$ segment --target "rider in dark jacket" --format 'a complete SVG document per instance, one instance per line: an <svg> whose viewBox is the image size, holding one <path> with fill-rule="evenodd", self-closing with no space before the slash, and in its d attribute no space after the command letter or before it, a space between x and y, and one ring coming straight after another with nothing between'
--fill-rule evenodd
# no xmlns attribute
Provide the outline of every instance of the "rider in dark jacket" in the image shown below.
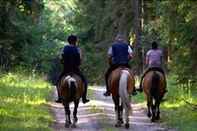
<svg viewBox="0 0 197 131"><path fill-rule="evenodd" d="M87 88L88 84L86 79L80 70L79 65L80 67L81 61L81 51L79 47L78 48L76 44L77 42L77 37L73 35L70 35L67 40L68 40L69 45L66 45L63 50L63 54L62 55L64 68L63 71L60 76L58 80L59 82L61 78L65 75L70 73L74 73L80 76L82 80L84 83L85 90L83 94L82 99L83 103L86 103L90 101L86 98L87 94ZM56 102L61 102L61 99L60 96Z"/></svg>

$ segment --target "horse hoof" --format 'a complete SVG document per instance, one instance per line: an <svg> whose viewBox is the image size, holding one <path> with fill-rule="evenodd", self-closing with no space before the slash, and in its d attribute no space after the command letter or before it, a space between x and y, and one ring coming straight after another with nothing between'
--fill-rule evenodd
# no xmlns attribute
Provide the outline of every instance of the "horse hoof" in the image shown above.
<svg viewBox="0 0 197 131"><path fill-rule="evenodd" d="M120 119L120 123L123 124L124 124L124 123L123 119Z"/></svg>
<svg viewBox="0 0 197 131"><path fill-rule="evenodd" d="M78 118L74 118L73 121L76 123L78 120Z"/></svg>
<svg viewBox="0 0 197 131"><path fill-rule="evenodd" d="M151 113L149 113L146 115L150 118L151 117Z"/></svg>
<svg viewBox="0 0 197 131"><path fill-rule="evenodd" d="M73 124L72 123L71 128L76 128L76 126L77 125Z"/></svg>
<svg viewBox="0 0 197 131"><path fill-rule="evenodd" d="M160 118L160 116L158 116L157 115L156 120L159 120Z"/></svg>
<svg viewBox="0 0 197 131"><path fill-rule="evenodd" d="M152 117L151 122L155 122L155 118L153 118Z"/></svg>
<svg viewBox="0 0 197 131"><path fill-rule="evenodd" d="M125 126L126 130L127 129L130 127L129 123L126 123Z"/></svg>
<svg viewBox="0 0 197 131"><path fill-rule="evenodd" d="M121 125L122 124L119 123L115 124L115 127L121 127Z"/></svg>
<svg viewBox="0 0 197 131"><path fill-rule="evenodd" d="M69 123L65 123L65 128L69 128L70 126L70 124Z"/></svg>

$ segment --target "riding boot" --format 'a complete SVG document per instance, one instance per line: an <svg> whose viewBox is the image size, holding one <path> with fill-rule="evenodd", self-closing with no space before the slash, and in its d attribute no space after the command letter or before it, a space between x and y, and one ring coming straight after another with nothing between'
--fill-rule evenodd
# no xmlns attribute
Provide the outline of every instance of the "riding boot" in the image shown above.
<svg viewBox="0 0 197 131"><path fill-rule="evenodd" d="M59 85L59 81L58 79L56 83L56 87L58 98L54 101L57 103L62 103L62 97L61 99L59 88L60 88Z"/></svg>
<svg viewBox="0 0 197 131"><path fill-rule="evenodd" d="M106 96L110 96L110 94L111 94L109 90L108 79L110 73L109 68L105 75L105 79L106 87L106 92L102 95Z"/></svg>
<svg viewBox="0 0 197 131"><path fill-rule="evenodd" d="M111 92L110 94L109 87L107 81L108 81L106 77L106 92L102 95L106 96L110 96Z"/></svg>
<svg viewBox="0 0 197 131"><path fill-rule="evenodd" d="M87 83L85 81L84 92L82 96L82 101L84 104L90 101L91 100L87 99Z"/></svg>
<svg viewBox="0 0 197 131"><path fill-rule="evenodd" d="M106 87L106 92L102 95L106 96L110 96L111 93L110 92L107 86Z"/></svg>
<svg viewBox="0 0 197 131"><path fill-rule="evenodd" d="M144 77L149 70L150 69L146 70L141 79L140 82L139 88L136 90L139 91L140 93L143 92L142 82L144 78Z"/></svg>
<svg viewBox="0 0 197 131"><path fill-rule="evenodd" d="M142 79L140 82L139 88L136 90L139 91L140 93L143 92L142 83Z"/></svg>
<svg viewBox="0 0 197 131"><path fill-rule="evenodd" d="M134 88L132 94L133 96L137 95L136 87L134 85Z"/></svg>
<svg viewBox="0 0 197 131"><path fill-rule="evenodd" d="M166 76L164 74L164 81L165 79L164 85L165 83L164 88L165 86L164 90L165 94L167 91L168 93L167 86Z"/></svg>

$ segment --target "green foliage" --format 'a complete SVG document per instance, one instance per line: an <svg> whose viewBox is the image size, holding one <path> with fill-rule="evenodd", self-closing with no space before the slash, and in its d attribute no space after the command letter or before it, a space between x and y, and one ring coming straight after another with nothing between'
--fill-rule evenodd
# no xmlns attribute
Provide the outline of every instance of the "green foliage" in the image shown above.
<svg viewBox="0 0 197 131"><path fill-rule="evenodd" d="M166 121L169 125L177 128L177 130L184 131L189 131L187 130L194 131L195 131L197 127L196 124L197 119L197 115L196 108L193 107L193 105L197 105L197 90L192 88L189 91L182 88L176 83L176 77L173 76L169 78L168 83L168 92L166 97L167 101L164 102L161 107L161 111L165 111L164 112L162 116L162 121ZM188 102L192 104L190 104L186 103Z"/></svg>
<svg viewBox="0 0 197 131"><path fill-rule="evenodd" d="M150 42L154 40L158 41L162 46L164 50L168 52L168 54L165 54L169 69L174 72L177 76L177 80L181 83L186 84L193 83L197 83L196 56L197 53L195 49L197 44L196 36L197 32L194 30L196 27L196 23L197 17L195 12L196 10L196 1L190 1L184 0L180 2L179 0L169 0L165 1L153 1L148 3L152 5L150 10L153 9L149 14L155 16L150 19L149 17L145 19L145 23L143 32L142 37L143 47L146 51L150 46ZM145 11L145 16L148 15Z"/></svg>
<svg viewBox="0 0 197 131"><path fill-rule="evenodd" d="M27 3L21 0L22 1L11 2L13 1L1 1L1 5L5 5L0 7L1 12L0 15L2 16L0 20L0 35L1 33L0 42L1 43L0 50L0 65L3 70L12 68L16 66L23 66L30 69L35 69L35 70L47 72L50 68L50 63L53 58L56 57L59 50L63 45L60 44L65 40L65 33L67 28L66 23L62 23L62 17L58 16L56 11L55 13L45 2L45 4L41 1L34 1ZM29 4L30 8L26 8L27 4Z"/></svg>
<svg viewBox="0 0 197 131"><path fill-rule="evenodd" d="M96 84L100 84L104 82L104 75L106 68L106 66L108 66L106 58L105 53L98 49L94 46L91 45L91 43L81 44L82 49L83 53L82 51L83 56L82 65L81 67L89 82L92 83Z"/></svg>
<svg viewBox="0 0 197 131"><path fill-rule="evenodd" d="M50 86L48 83L44 82L41 78L37 77L37 75L28 75L24 73L20 72L18 73L12 73L4 74L0 76L0 126L0 130L5 130L3 131L12 130L19 130L17 131L26 130L51 130L49 127L50 123L52 122L52 118L46 106L47 98L51 91Z"/></svg>

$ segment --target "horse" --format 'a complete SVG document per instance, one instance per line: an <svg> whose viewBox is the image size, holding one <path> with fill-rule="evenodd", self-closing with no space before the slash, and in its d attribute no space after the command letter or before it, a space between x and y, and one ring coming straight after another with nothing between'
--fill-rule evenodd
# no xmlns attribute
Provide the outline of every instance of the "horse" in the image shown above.
<svg viewBox="0 0 197 131"><path fill-rule="evenodd" d="M165 79L164 75L161 72L157 71L149 71L145 76L143 80L142 85L144 92L145 95L147 100L147 110L148 108L147 116L152 119L150 120L153 122L160 119L160 104L163 97L165 93Z"/></svg>
<svg viewBox="0 0 197 131"><path fill-rule="evenodd" d="M84 85L81 79L78 75L71 73L72 74L65 75L60 81L60 85L59 89L60 95L62 99L62 103L64 107L65 111L65 118L66 118L65 122L65 126L66 128L73 127L73 128L76 127L76 124L78 120L77 115L77 111L79 103L79 101L82 96L84 89ZM71 122L70 113L70 108L69 106L71 102L74 102L73 119L73 123Z"/></svg>
<svg viewBox="0 0 197 131"><path fill-rule="evenodd" d="M110 88L110 93L111 91L113 101L115 106L116 120L116 122L115 127L119 127L124 123L123 118L123 109L125 109L125 128L129 129L129 116L130 112L132 109L130 103L129 95L132 93L134 88L135 82L134 76L130 70L130 69L122 67L120 67L112 71L112 72L109 77L108 83Z"/></svg>

